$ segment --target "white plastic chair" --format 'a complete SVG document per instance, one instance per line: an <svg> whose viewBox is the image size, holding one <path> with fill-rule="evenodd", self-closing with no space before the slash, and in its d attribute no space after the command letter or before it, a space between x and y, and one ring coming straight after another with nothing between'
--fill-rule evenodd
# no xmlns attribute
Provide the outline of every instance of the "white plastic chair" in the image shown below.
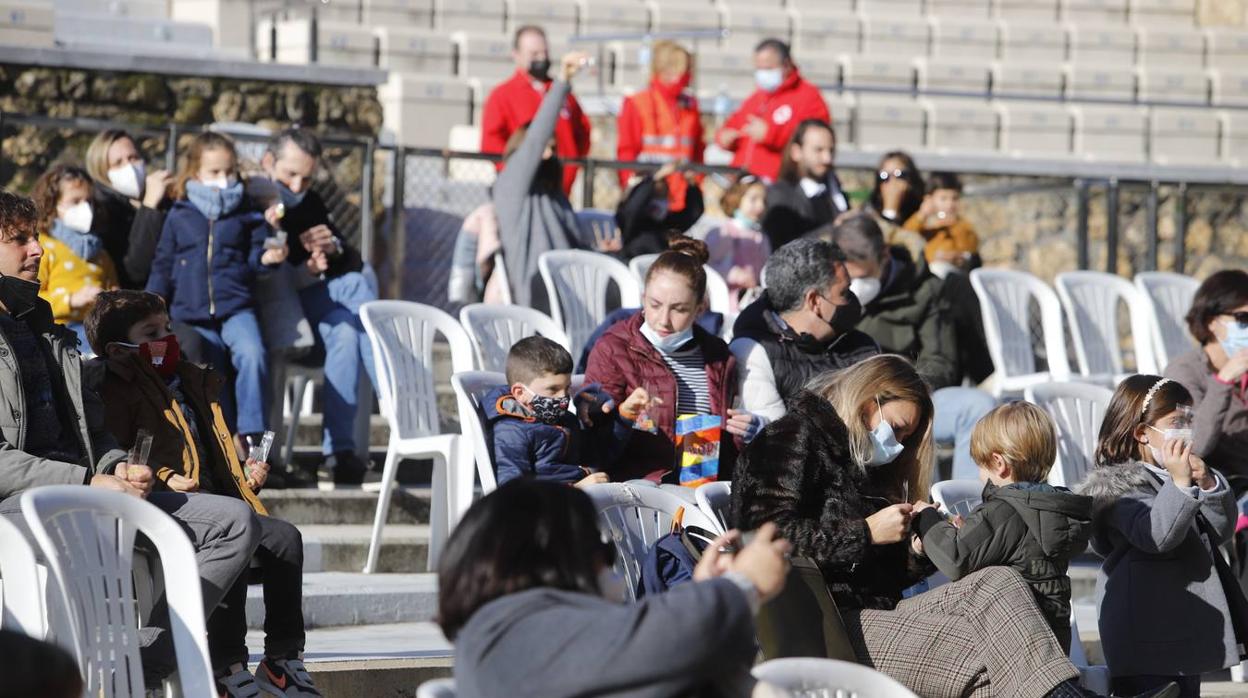
<svg viewBox="0 0 1248 698"><path fill-rule="evenodd" d="M731 496L731 481L719 481L707 483L695 489L695 497L699 508L706 517L718 523L719 527L717 532L722 533L729 530L728 518Z"/></svg>
<svg viewBox="0 0 1248 698"><path fill-rule="evenodd" d="M621 305L628 307L640 302L640 290L635 278L623 263L607 255L581 250L557 250L544 253L539 259L539 268L550 302L552 316L557 324L563 327L571 343L571 352L574 357L579 356L586 342L607 314L607 291L613 281L618 288Z"/></svg>
<svg viewBox="0 0 1248 698"><path fill-rule="evenodd" d="M361 319L372 345L378 380L380 412L389 422L390 436L365 573L375 572L384 528L399 463L403 458L434 457L428 569L434 569L442 545L453 526L472 502L471 467L461 467L458 461L459 434L441 434L433 364L434 333L441 333L450 346L453 374L473 369L473 354L470 340L457 321L439 309L411 302L386 300L367 303L361 308Z"/></svg>
<svg viewBox="0 0 1248 698"><path fill-rule="evenodd" d="M1025 272L999 269L975 269L970 275L972 285L981 304L986 339L996 370L993 388L996 398L1006 394L1016 394L1030 386L1054 380L1066 380L1070 373L1063 331L1061 306L1056 294L1038 278ZM1038 371L1030 331L1030 302L1034 299L1039 307L1048 371Z"/></svg>
<svg viewBox="0 0 1248 698"><path fill-rule="evenodd" d="M166 684L189 698L217 696L207 646L201 582L193 548L185 533L171 517L145 501L119 493L73 485L38 487L22 494L20 504L26 522L48 565L66 615L69 635L59 640L77 659L87 684L85 696L144 696L144 684L140 660L136 596L132 579L135 534L141 532L158 551L178 671Z"/></svg>
<svg viewBox="0 0 1248 698"><path fill-rule="evenodd" d="M1071 627L1071 649L1069 655L1070 660L1080 672L1080 682L1083 687L1099 695L1110 695L1110 686L1111 676L1107 665L1090 665L1080 637L1077 623L1072 612Z"/></svg>
<svg viewBox="0 0 1248 698"><path fill-rule="evenodd" d="M504 304L510 305L513 301L511 293L511 287L504 257L501 251L495 253L493 258L494 264L493 274L498 276L499 289L501 296L500 300Z"/></svg>
<svg viewBox="0 0 1248 698"><path fill-rule="evenodd" d="M1137 288L1142 292L1143 300L1151 318L1151 332L1157 368L1162 372L1173 359L1195 347L1195 342L1187 328L1186 317L1200 284L1192 277L1169 272L1142 272L1135 276L1134 281Z"/></svg>
<svg viewBox="0 0 1248 698"><path fill-rule="evenodd" d="M488 391L506 383L505 375L500 372L470 371L453 375L451 381L455 393L462 438L471 446L471 453L476 464L476 473L480 480L483 494L488 494L497 488L496 474L494 468L491 447L484 424L483 400ZM460 448L465 448L463 441Z"/></svg>
<svg viewBox="0 0 1248 698"><path fill-rule="evenodd" d="M862 665L840 660L813 658L782 658L764 662L754 667L751 673L755 678L789 692L795 696L834 696L838 698L917 698L919 697L893 678Z"/></svg>
<svg viewBox="0 0 1248 698"><path fill-rule="evenodd" d="M672 521L678 511L683 510L682 524L697 526L712 532L716 527L714 521L702 514L698 507L685 501L677 495L658 487L635 487L626 483L607 483L591 486L585 489L598 511L601 526L605 535L609 535L617 550L616 569L626 580L630 602L636 600L636 591L641 575L641 564L650 548L663 536L671 532Z"/></svg>
<svg viewBox="0 0 1248 698"><path fill-rule="evenodd" d="M47 630L44 588L40 581L34 550L18 527L5 518L0 516L0 628L15 631L36 638L44 638Z"/></svg>
<svg viewBox="0 0 1248 698"><path fill-rule="evenodd" d="M1119 334L1119 304L1126 303L1135 358L1135 373L1153 374L1158 371L1155 361L1147 308L1135 286L1118 276L1097 271L1076 271L1059 274L1055 279L1055 287L1070 327L1080 374L1090 381L1114 385L1126 376Z"/></svg>
<svg viewBox="0 0 1248 698"><path fill-rule="evenodd" d="M711 311L720 313L725 316L725 321L730 327L730 290L725 278L716 270L708 265L703 265L707 278L707 295ZM639 287L644 288L645 277L650 267L660 254L645 254L632 258L629 262L629 268L637 280Z"/></svg>
<svg viewBox="0 0 1248 698"><path fill-rule="evenodd" d="M985 484L977 480L947 480L933 484L930 492L933 502L946 513L968 516L972 510L982 504L982 496Z"/></svg>
<svg viewBox="0 0 1248 698"><path fill-rule="evenodd" d="M457 694L454 680L449 678L443 678L426 681L419 686L417 690L417 698L456 698Z"/></svg>
<svg viewBox="0 0 1248 698"><path fill-rule="evenodd" d="M1049 482L1054 485L1072 488L1084 479L1093 466L1098 433L1113 392L1104 386L1075 382L1040 384L1028 388L1025 394L1027 400L1039 406L1049 414L1057 425L1058 447L1058 461L1050 473Z"/></svg>
<svg viewBox="0 0 1248 698"><path fill-rule="evenodd" d="M485 371L505 371L507 354L513 344L522 339L540 334L570 350L570 343L562 328L551 318L538 310L522 306L489 304L470 304L460 309L459 318L473 345L479 368Z"/></svg>

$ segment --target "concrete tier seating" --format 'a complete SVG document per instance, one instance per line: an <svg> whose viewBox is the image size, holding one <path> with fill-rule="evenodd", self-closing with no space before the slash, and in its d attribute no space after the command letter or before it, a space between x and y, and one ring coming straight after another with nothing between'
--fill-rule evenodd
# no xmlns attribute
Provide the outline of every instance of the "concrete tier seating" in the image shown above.
<svg viewBox="0 0 1248 698"><path fill-rule="evenodd" d="M1227 111L1219 114L1223 135L1224 150L1223 155L1226 162L1239 166L1248 165L1248 112L1238 111Z"/></svg>
<svg viewBox="0 0 1248 698"><path fill-rule="evenodd" d="M933 18L931 22L931 55L948 57L964 61L979 59L991 60L997 57L999 28L997 24L982 19L968 20L964 14L952 14L948 20L943 17Z"/></svg>
<svg viewBox="0 0 1248 698"><path fill-rule="evenodd" d="M517 28L526 25L538 25L543 27L552 41L556 43L564 43L566 37L579 33L583 4L575 0L507 0L506 6L507 14L507 32L514 33Z"/></svg>
<svg viewBox="0 0 1248 698"><path fill-rule="evenodd" d="M1065 72L1061 64L1047 64L1029 61L1020 62L998 62L992 66L992 79L994 95L1029 95L1058 99L1062 96L1065 84ZM1010 106L1025 106L1025 102L1010 103Z"/></svg>
<svg viewBox="0 0 1248 698"><path fill-rule="evenodd" d="M989 18L991 11L991 4L989 0L928 0L926 4L928 14L935 18L948 18L958 20L983 20Z"/></svg>
<svg viewBox="0 0 1248 698"><path fill-rule="evenodd" d="M1185 164L1199 166L1218 160L1221 124L1217 114L1210 110L1163 108L1152 109L1150 121L1150 143L1151 161L1161 164Z"/></svg>
<svg viewBox="0 0 1248 698"><path fill-rule="evenodd" d="M1023 17L1001 22L1000 32L1001 59L1021 64L1030 64L1036 66L1059 64L1067 60L1067 31L1060 25L1038 21L1029 21Z"/></svg>
<svg viewBox="0 0 1248 698"><path fill-rule="evenodd" d="M1206 63L1208 67L1248 72L1248 33L1240 29L1222 28L1209 28L1205 30L1207 58Z"/></svg>
<svg viewBox="0 0 1248 698"><path fill-rule="evenodd" d="M506 31L506 0L436 0L436 26L443 31L468 31L486 34L504 35Z"/></svg>
<svg viewBox="0 0 1248 698"><path fill-rule="evenodd" d="M34 0L2 0L0 4L0 44L13 46L44 47L52 46L54 39L54 10L45 3Z"/></svg>
<svg viewBox="0 0 1248 698"><path fill-rule="evenodd" d="M379 66L394 71L432 75L456 75L459 46L445 32L426 28L415 29L404 26L379 27L376 31L379 43Z"/></svg>
<svg viewBox="0 0 1248 698"><path fill-rule="evenodd" d="M1052 104L1019 102L1015 103L999 103L1001 133L999 146L1002 153L1014 156L1060 157L1071 153L1072 131L1072 120L1069 111L1060 106Z"/></svg>
<svg viewBox="0 0 1248 698"><path fill-rule="evenodd" d="M1153 26L1169 28L1180 27L1194 27L1197 15L1196 0L1129 0L1128 9L1130 22L1137 26Z"/></svg>
<svg viewBox="0 0 1248 698"><path fill-rule="evenodd" d="M795 22L795 51L801 56L816 51L843 53L857 53L860 48L861 27L859 18L855 14L815 8L800 11ZM808 60L803 59L802 64L803 70Z"/></svg>
<svg viewBox="0 0 1248 698"><path fill-rule="evenodd" d="M455 32L452 37L460 46L460 74L480 80L487 90L511 76L515 71L515 65L512 56L512 43L510 38L500 33L485 33L473 31Z"/></svg>
<svg viewBox="0 0 1248 698"><path fill-rule="evenodd" d="M311 19L296 18L278 21L275 27L276 39L275 49L277 62L302 64L311 62L314 54L317 63L329 65L370 67L376 64L377 38L372 29L363 25L339 22L317 21L314 41ZM273 27L270 19L259 23L257 38L262 45L267 43Z"/></svg>
<svg viewBox="0 0 1248 698"><path fill-rule="evenodd" d="M375 27L433 28L436 14L436 0L362 0L362 10L365 24Z"/></svg>
<svg viewBox="0 0 1248 698"><path fill-rule="evenodd" d="M1121 65L1129 66L1134 62L1135 54L1136 35L1130 28L1123 26L1102 25L1085 21L1077 24L1071 24L1068 29L1069 34L1070 60L1088 65L1110 66Z"/></svg>
<svg viewBox="0 0 1248 698"><path fill-rule="evenodd" d="M992 152L997 150L998 114L991 105L981 100L925 99L928 115L928 148L940 152Z"/></svg>
<svg viewBox="0 0 1248 698"><path fill-rule="evenodd" d="M473 121L474 107L483 99L480 90L480 84L449 77L406 75L392 72L387 83L378 88L378 96L383 108L387 125L394 133L398 143L409 146L439 148L445 147L448 133L453 126Z"/></svg>
<svg viewBox="0 0 1248 698"><path fill-rule="evenodd" d="M885 14L864 16L862 20L862 40L861 49L862 53L896 57L922 56L927 54L930 29L930 25L917 14L891 11Z"/></svg>
<svg viewBox="0 0 1248 698"><path fill-rule="evenodd" d="M1145 158L1144 142L1147 130L1146 124L1147 116L1143 110L1128 108L1096 106L1082 106L1072 108L1075 124L1074 152L1087 159L1122 162L1143 162Z"/></svg>
<svg viewBox="0 0 1248 698"><path fill-rule="evenodd" d="M1208 74L1202 70L1179 65L1174 67L1166 66L1152 66L1138 68L1138 99L1143 100L1179 102L1189 102L1199 104L1208 103L1209 89Z"/></svg>
<svg viewBox="0 0 1248 698"><path fill-rule="evenodd" d="M1055 22L1058 17L1058 0L992 0L995 14L999 18L1009 20L1022 20L1034 23Z"/></svg>
<svg viewBox="0 0 1248 698"><path fill-rule="evenodd" d="M161 55L170 54L182 57L208 57L214 53L213 29L208 25L150 18L86 13L57 13L54 32L56 44L65 47L122 51L139 55Z"/></svg>
<svg viewBox="0 0 1248 698"><path fill-rule="evenodd" d="M664 31L720 30L725 26L722 8L695 0L662 0L664 1L650 4L653 30Z"/></svg>
<svg viewBox="0 0 1248 698"><path fill-rule="evenodd" d="M1113 23L1125 23L1127 8L1127 0L1060 0L1060 16L1063 21L1070 23L1090 23L1094 22Z"/></svg>
<svg viewBox="0 0 1248 698"><path fill-rule="evenodd" d="M731 94L747 94L754 88L753 59L751 53L733 49L703 49L699 52L695 65L698 84L706 88L717 90L726 90Z"/></svg>
<svg viewBox="0 0 1248 698"><path fill-rule="evenodd" d="M757 43L763 39L777 37L789 41L792 35L793 17L787 10L779 7L771 7L761 3L750 3L727 7L723 12L724 25L730 32L725 45L749 54ZM666 6L665 1L660 6Z"/></svg>
<svg viewBox="0 0 1248 698"><path fill-rule="evenodd" d="M915 68L912 60L886 55L844 55L841 61L844 84L848 87L872 85L910 89L915 83Z"/></svg>
<svg viewBox="0 0 1248 698"><path fill-rule="evenodd" d="M1248 73L1236 70L1212 69L1208 72L1211 85L1211 103L1220 106L1243 106L1248 105Z"/></svg>
<svg viewBox="0 0 1248 698"><path fill-rule="evenodd" d="M861 149L887 150L894 148L923 148L926 114L920 103L908 98L893 98L865 94L859 99L855 109L856 142Z"/></svg>
<svg viewBox="0 0 1248 698"><path fill-rule="evenodd" d="M641 4L633 0L594 0L586 9L582 24L583 31L587 33L643 33L651 29L651 11L649 6Z"/></svg>
<svg viewBox="0 0 1248 698"><path fill-rule="evenodd" d="M1199 69L1204 67L1205 45L1205 35L1191 28L1178 29L1173 26L1139 28L1137 32L1138 44L1138 62L1144 65L1153 65Z"/></svg>
<svg viewBox="0 0 1248 698"><path fill-rule="evenodd" d="M923 0L857 0L857 11L865 17L888 17L893 16L916 17L923 17Z"/></svg>
<svg viewBox="0 0 1248 698"><path fill-rule="evenodd" d="M954 58L916 59L918 85L921 90L947 91L960 91L972 93L984 93L988 91L990 67L985 60Z"/></svg>

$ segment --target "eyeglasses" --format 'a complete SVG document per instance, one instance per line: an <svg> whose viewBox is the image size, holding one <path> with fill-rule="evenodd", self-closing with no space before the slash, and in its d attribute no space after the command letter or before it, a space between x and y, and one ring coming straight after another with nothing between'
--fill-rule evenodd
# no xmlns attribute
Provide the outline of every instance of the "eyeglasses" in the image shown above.
<svg viewBox="0 0 1248 698"><path fill-rule="evenodd" d="M913 176L913 172L907 169L902 169L898 168L890 171L881 169L878 173L878 176L881 182L886 182L890 179L899 179L907 181L911 180Z"/></svg>
<svg viewBox="0 0 1248 698"><path fill-rule="evenodd" d="M1224 313L1229 317L1233 318L1234 322L1239 325L1240 329L1248 328L1248 311L1241 311L1239 312Z"/></svg>

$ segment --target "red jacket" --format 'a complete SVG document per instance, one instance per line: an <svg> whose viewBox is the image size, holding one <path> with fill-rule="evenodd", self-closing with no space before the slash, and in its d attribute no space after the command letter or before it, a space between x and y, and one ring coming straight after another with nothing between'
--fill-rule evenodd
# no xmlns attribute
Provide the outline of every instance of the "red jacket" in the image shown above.
<svg viewBox="0 0 1248 698"><path fill-rule="evenodd" d="M550 87L552 81L537 82L526 72L518 70L511 78L495 87L485 102L482 128L481 149L483 153L502 154L512 133L529 123L535 117L543 97ZM562 159L583 158L589 154L591 125L574 96L569 93L566 106L561 112L555 131L557 155ZM564 173L564 192L569 195L579 168L566 165Z"/></svg>
<svg viewBox="0 0 1248 698"><path fill-rule="evenodd" d="M697 98L690 93L681 91L674 94L657 80L652 80L647 92L653 100L662 100L667 106L676 127L671 135L679 137L684 136L692 140L687 158L691 163L703 163L704 137ZM617 160L633 162L638 160L644 149L643 138L645 115L639 112L637 94L624 100L617 122ZM619 175L621 190L627 190L629 179L634 173L630 170L620 170ZM679 133L679 125L684 117L691 114L689 133ZM650 118L657 122L662 121L658 114Z"/></svg>
<svg viewBox="0 0 1248 698"><path fill-rule="evenodd" d="M733 167L746 169L751 173L768 181L775 181L779 172L783 150L798 125L806 119L820 119L832 123L829 110L818 88L802 78L795 67L774 94L758 89L746 99L738 110L725 123L714 139L719 146L735 153L732 163ZM755 142L743 133L750 116L759 116L768 122L767 136L761 141ZM741 134L731 145L723 143L722 136L724 129L732 129Z"/></svg>
<svg viewBox="0 0 1248 698"><path fill-rule="evenodd" d="M647 387L664 402L649 409L661 433L653 434L638 430L634 431L623 454L617 459L610 473L612 480L620 481L640 477L657 480L670 474L668 481L675 482L678 469L674 450L677 390L676 378L658 352L640 332L644 314L639 312L630 318L616 323L595 344L590 354L586 371L586 384L596 383L619 404L637 387ZM737 392L735 359L724 342L694 324L694 336L701 346L706 363L712 413L727 419L727 411L732 405ZM739 446L725 428L722 433L719 480L730 480Z"/></svg>

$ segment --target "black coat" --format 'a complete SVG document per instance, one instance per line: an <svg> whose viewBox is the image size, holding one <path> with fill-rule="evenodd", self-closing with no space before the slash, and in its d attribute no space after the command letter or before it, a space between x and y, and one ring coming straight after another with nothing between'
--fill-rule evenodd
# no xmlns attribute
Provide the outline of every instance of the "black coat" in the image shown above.
<svg viewBox="0 0 1248 698"><path fill-rule="evenodd" d="M166 215L165 210L141 206L136 208L126 196L103 184L95 182L93 202L95 217L92 228L102 239L105 249L115 263L121 287L127 289L143 289L149 276Z"/></svg>
<svg viewBox="0 0 1248 698"><path fill-rule="evenodd" d="M347 273L361 271L363 267L362 256L352 243L343 236L333 221L329 211L319 194L313 189L309 189L299 204L286 210L281 224L290 236L288 243L290 251L287 262L293 266L303 265L310 255L297 239L300 234L318 225L326 225L338 239L342 252L329 260L329 266L325 274L326 278L335 278Z"/></svg>
<svg viewBox="0 0 1248 698"><path fill-rule="evenodd" d="M630 259L639 255L661 253L668 249L667 235L672 232L687 232L704 214L704 200L699 186L691 183L687 189L685 206L682 210L670 212L661 220L654 219L647 210L656 190L653 175L647 175L637 183L618 206L615 218L621 233L624 257Z"/></svg>
<svg viewBox="0 0 1248 698"><path fill-rule="evenodd" d="M923 540L925 552L935 565L953 581L990 566L1007 566L1019 572L1031 587L1038 605L1064 650L1069 651L1071 640L1071 582L1067 573L1070 559L1086 550L1091 532L1092 498L1043 483L1017 483L1000 488L988 482L983 493L984 503L972 512L960 528L951 524L934 508L920 513L916 526Z"/></svg>
<svg viewBox="0 0 1248 698"><path fill-rule="evenodd" d="M909 541L885 545L872 545L865 518L902 499L901 486L890 465L865 470L852 462L846 426L826 399L805 390L793 400L786 416L767 425L738 458L732 493L731 518L736 529L751 530L769 521L776 524L781 535L793 544L793 555L811 558L819 567L840 609L894 609L903 591L935 570L927 561L911 554Z"/></svg>
<svg viewBox="0 0 1248 698"><path fill-rule="evenodd" d="M807 197L799 183L780 180L768 187L766 195L766 208L761 226L768 236L773 250L777 249L788 242L800 238L824 225L831 223L846 210L833 195L833 191L843 191L835 172L828 175L828 190L816 200Z"/></svg>

